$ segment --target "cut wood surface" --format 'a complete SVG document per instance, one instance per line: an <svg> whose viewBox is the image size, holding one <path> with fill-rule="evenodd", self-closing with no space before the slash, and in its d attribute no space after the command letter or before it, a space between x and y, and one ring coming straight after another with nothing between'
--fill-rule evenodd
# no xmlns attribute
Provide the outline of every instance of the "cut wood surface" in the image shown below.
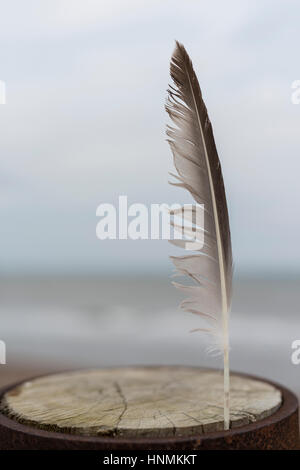
<svg viewBox="0 0 300 470"><path fill-rule="evenodd" d="M20 422L28 424L36 428L89 436L101 435L143 437L187 436L206 433L223 429L223 374L218 371L184 367L127 367L119 368L79 371L50 375L25 382L6 393L1 404L2 412ZM281 391L268 383L237 375L231 375L231 427L241 426L264 418L275 412L281 406Z"/></svg>

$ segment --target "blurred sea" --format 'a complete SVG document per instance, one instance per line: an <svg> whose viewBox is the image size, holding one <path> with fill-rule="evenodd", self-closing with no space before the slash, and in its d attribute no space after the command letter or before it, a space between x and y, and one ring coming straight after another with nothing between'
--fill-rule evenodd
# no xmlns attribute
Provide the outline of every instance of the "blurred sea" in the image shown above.
<svg viewBox="0 0 300 470"><path fill-rule="evenodd" d="M222 359L206 356L205 349L207 344L205 334L188 332L201 324L197 316L182 311L178 308L182 295L171 284L171 279L153 277L119 278L104 279L98 278L75 278L30 279L2 279L0 283L0 307L1 329L0 338L6 342L7 352L7 365L0 365L0 385L38 373L75 368L133 364L179 364L216 367L222 367ZM291 363L292 341L300 338L299 280L240 279L235 282L231 322L231 370L250 373L277 381L291 388L300 398L300 367Z"/></svg>

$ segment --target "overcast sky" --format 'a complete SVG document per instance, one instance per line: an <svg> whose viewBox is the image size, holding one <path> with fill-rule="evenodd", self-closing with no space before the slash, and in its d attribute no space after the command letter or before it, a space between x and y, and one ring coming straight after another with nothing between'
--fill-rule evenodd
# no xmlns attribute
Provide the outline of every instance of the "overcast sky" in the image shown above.
<svg viewBox="0 0 300 470"><path fill-rule="evenodd" d="M281 274L298 272L300 260L299 239L300 106L291 104L291 83L300 78L299 54L300 32L300 3L296 1L236 0L185 1L81 0L12 0L2 3L0 22L0 79L6 82L7 104L0 106L0 195L1 237L0 273L70 272L74 273L146 271L172 271L167 255L179 253L165 241L99 241L96 237L96 208L102 202L117 203L118 195L127 194L129 203L189 202L189 195L168 185L168 172L171 168L171 155L165 140L164 130L167 119L164 110L165 93L169 80L169 61L176 39L184 43L193 60L212 122L223 170L230 212L236 271Z"/></svg>

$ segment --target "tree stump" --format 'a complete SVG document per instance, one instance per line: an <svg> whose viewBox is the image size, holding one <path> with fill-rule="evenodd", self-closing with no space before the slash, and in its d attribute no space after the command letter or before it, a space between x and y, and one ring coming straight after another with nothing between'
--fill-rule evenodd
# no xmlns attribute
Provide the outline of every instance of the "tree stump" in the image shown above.
<svg viewBox="0 0 300 470"><path fill-rule="evenodd" d="M247 376L231 374L231 430L223 431L223 377L220 371L183 367L128 367L95 370L87 370L63 373L33 379L10 388L2 393L0 424L0 449L150 449L163 449L282 448L295 448L298 439L297 400L291 393L279 386Z"/></svg>

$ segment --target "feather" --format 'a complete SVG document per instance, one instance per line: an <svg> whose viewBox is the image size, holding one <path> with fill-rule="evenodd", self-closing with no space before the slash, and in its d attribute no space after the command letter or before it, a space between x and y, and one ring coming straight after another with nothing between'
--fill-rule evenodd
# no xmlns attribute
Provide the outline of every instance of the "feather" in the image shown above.
<svg viewBox="0 0 300 470"><path fill-rule="evenodd" d="M229 429L230 417L229 394L230 390L229 373L229 332L228 328L231 299L232 269L233 270L229 220L224 186L220 163L215 145L212 128L197 78L190 59L183 45L176 41L176 48L171 59L170 72L174 85L169 85L166 109L175 127L167 126L168 141L174 158L174 165L177 171L176 182L171 184L187 189L197 204L204 204L205 227L189 226L189 236L193 232L197 233L195 243L196 254L171 258L178 272L187 275L196 283L192 286L174 284L188 294L189 298L182 303L182 308L200 316L208 323L208 328L196 329L210 334L212 339L212 349L217 348L224 355L224 428ZM175 228L186 233L186 221L191 222L191 209L182 219L182 226L173 224ZM184 247L186 244L184 240L172 240L175 245ZM204 245L199 245L199 233L204 237Z"/></svg>

